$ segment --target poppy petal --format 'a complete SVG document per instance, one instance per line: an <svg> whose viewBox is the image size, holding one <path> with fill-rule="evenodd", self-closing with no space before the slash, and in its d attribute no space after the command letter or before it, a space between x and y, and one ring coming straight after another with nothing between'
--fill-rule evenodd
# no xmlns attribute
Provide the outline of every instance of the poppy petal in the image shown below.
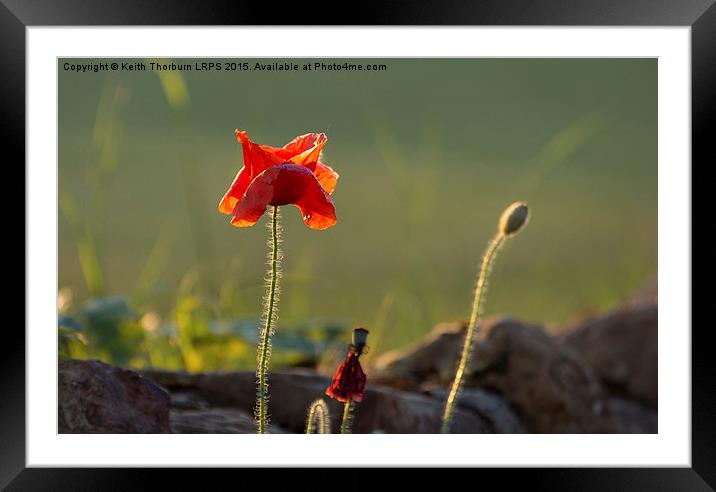
<svg viewBox="0 0 716 492"><path fill-rule="evenodd" d="M229 189L222 198L219 204L219 212L227 214L231 214L237 203L241 198L254 178L264 170L269 167L285 162L285 160L274 154L274 148L253 143L248 136L247 132L236 129L235 132L237 139L242 145L244 165L234 179Z"/></svg>
<svg viewBox="0 0 716 492"><path fill-rule="evenodd" d="M329 195L322 187L312 172L304 166L287 163L268 168L255 178L248 187L244 195L236 204L233 210L231 223L238 227L246 227L254 225L269 205L277 206L293 204L301 209L303 219L307 226L314 229L325 229L332 226L337 222L334 205Z"/></svg>
<svg viewBox="0 0 716 492"><path fill-rule="evenodd" d="M238 140L242 145L243 150L244 166L249 169L250 177L254 178L269 167L281 164L289 160L277 154L279 149L266 145L257 144L250 140L247 132L236 129L235 132Z"/></svg>
<svg viewBox="0 0 716 492"><path fill-rule="evenodd" d="M326 389L325 394L342 402L350 400L361 402L364 396L366 381L367 379L362 369L357 355L350 351L345 360L340 365L335 374L330 387Z"/></svg>
<svg viewBox="0 0 716 492"><path fill-rule="evenodd" d="M314 174L321 185L327 193L332 194L337 184L337 181L340 175L330 167L318 161L314 170Z"/></svg>
<svg viewBox="0 0 716 492"><path fill-rule="evenodd" d="M277 150L277 154L284 158L284 159L298 165L307 165L310 167L318 161L320 153L327 143L327 136L323 133L309 133L295 138L281 149Z"/></svg>
<svg viewBox="0 0 716 492"><path fill-rule="evenodd" d="M222 198L219 204L219 212L226 214L231 214L234 208L245 192L251 181L249 168L243 167L236 176L229 189Z"/></svg>
<svg viewBox="0 0 716 492"><path fill-rule="evenodd" d="M320 153L327 143L327 136L323 133L309 133L297 137L281 148L277 148L267 145L256 144L249 139L248 132L235 130L237 138L244 148L244 164L250 166L254 177L268 167L287 162L291 162L298 165L309 165L313 171L314 164L318 161Z"/></svg>

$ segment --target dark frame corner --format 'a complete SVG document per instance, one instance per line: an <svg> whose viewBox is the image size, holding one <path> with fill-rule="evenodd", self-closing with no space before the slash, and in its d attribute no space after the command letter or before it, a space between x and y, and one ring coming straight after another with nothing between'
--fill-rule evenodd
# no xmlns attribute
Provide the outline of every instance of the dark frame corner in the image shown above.
<svg viewBox="0 0 716 492"><path fill-rule="evenodd" d="M0 62L3 69L0 119L3 148L14 152L16 162L25 161L25 28L29 26L96 25L285 25L293 23L315 25L554 25L691 26L692 56L692 162L716 163L716 155L709 130L716 120L716 0L674 0L656 3L645 0L484 0L449 0L441 3L438 10L430 0L367 2L348 23L329 7L312 4L311 10L296 4L295 11L285 10L278 14L271 3L218 0L213 2L158 0L149 3L138 0L88 2L81 0L0 0ZM716 486L716 430L711 422L716 411L716 395L710 373L713 358L705 336L707 326L692 331L692 468L526 470L519 474L500 474L500 482L529 479L533 488L579 490L714 490ZM128 474L119 469L103 470L46 469L26 468L25 439L25 337L19 329L4 339L5 350L1 371L3 402L0 406L0 487L15 490L42 490L49 481L55 489L105 489L109 483L116 490L132 489L162 471L143 469ZM243 473L241 487L261 483L261 475ZM187 471L171 470L172 478L188 484ZM310 470L293 470L291 474L316 473Z"/></svg>

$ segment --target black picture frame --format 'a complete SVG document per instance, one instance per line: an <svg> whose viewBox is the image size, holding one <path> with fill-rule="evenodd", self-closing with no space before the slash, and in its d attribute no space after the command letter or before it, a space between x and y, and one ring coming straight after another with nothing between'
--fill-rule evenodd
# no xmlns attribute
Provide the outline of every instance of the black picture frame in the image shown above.
<svg viewBox="0 0 716 492"><path fill-rule="evenodd" d="M716 161L716 154L709 131L716 119L716 0L671 0L660 2L645 0L453 0L437 3L430 0L363 2L351 9L337 9L334 3L312 2L309 8L300 3L278 8L271 2L176 0L106 0L102 1L70 0L0 0L0 24L1 110L3 160L7 166L25 160L25 28L29 26L192 25L435 25L458 26L482 25L627 26L690 26L692 65L692 162L705 166ZM709 353L712 349L706 340L708 327L700 326L692 330L692 468L526 469L520 473L480 470L479 480L484 484L485 473L500 473L500 487L508 487L527 479L532 490L712 490L716 485L716 430L712 421L716 411L716 387L710 377L713 357ZM184 486L208 483L184 471L140 469L128 473L120 469L52 469L26 468L25 403L25 337L15 325L6 329L0 374L2 402L0 406L0 486L13 490L121 490L139 489L151 479L181 481ZM321 475L321 482L350 485L338 469ZM264 474L242 474L241 487L252 487L266 479ZM314 470L293 470L296 480L316 478ZM212 482L219 484L231 470L213 470ZM415 469L413 476L420 477L421 473Z"/></svg>

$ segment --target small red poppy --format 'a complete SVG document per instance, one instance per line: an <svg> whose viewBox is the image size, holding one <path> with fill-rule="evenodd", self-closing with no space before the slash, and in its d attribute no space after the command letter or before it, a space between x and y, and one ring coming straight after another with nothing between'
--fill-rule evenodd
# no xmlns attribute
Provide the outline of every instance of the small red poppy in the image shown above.
<svg viewBox="0 0 716 492"><path fill-rule="evenodd" d="M359 361L359 355L355 351L351 350L338 368L333 378L332 385L326 390L325 394L342 402L346 402L350 400L358 402L362 401L364 395L366 382L367 378L363 371Z"/></svg>
<svg viewBox="0 0 716 492"><path fill-rule="evenodd" d="M251 141L246 132L237 130L236 135L243 148L244 167L238 173L229 189L220 202L218 211L232 215L231 223L238 227L248 227L254 225L269 205L276 206L293 204L300 208L304 221L308 227L316 229L325 229L332 226L337 222L334 206L330 196L336 186L339 175L328 166L318 161L320 154L327 141L326 135L322 133L311 133L297 137L287 144L280 148L257 144Z"/></svg>

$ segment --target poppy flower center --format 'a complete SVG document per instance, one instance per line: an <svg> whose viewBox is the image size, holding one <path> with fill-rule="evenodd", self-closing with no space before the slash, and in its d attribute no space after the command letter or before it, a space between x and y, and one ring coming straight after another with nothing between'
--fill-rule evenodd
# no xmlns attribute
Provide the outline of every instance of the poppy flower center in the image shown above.
<svg viewBox="0 0 716 492"><path fill-rule="evenodd" d="M290 173L283 177L283 181L281 186L274 186L273 191L273 196L269 204L273 206L281 206L294 203L299 200L303 192L303 176L301 176L304 170L298 166L296 166L296 170L301 171L298 173ZM289 162L285 164L291 165ZM277 174L276 179L279 178Z"/></svg>

